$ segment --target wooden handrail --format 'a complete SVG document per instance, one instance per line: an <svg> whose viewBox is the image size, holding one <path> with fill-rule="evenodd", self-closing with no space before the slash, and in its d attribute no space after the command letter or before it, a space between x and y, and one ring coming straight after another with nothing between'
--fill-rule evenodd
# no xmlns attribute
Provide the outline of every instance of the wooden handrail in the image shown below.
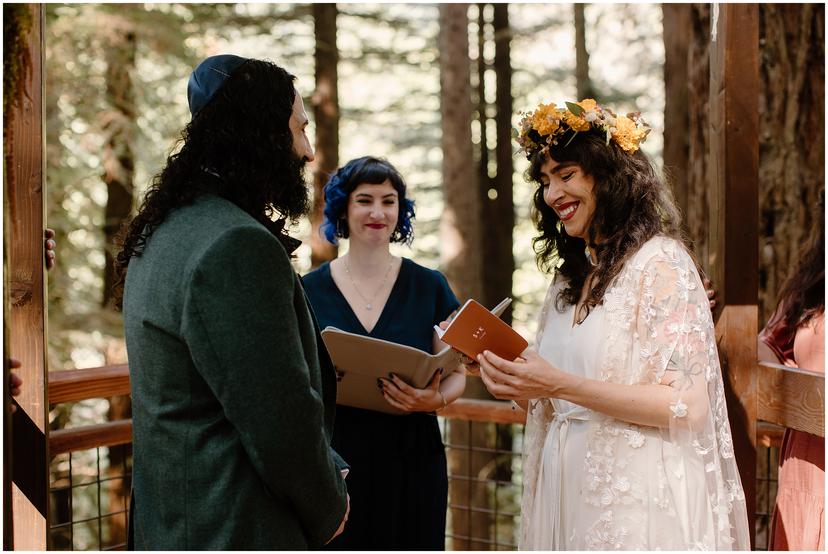
<svg viewBox="0 0 828 554"><path fill-rule="evenodd" d="M824 437L824 412L825 378L824 374L772 363L760 362L757 367L757 419Z"/></svg>
<svg viewBox="0 0 828 554"><path fill-rule="evenodd" d="M49 372L49 384L48 388L50 405L96 398L105 398L130 394L130 386L128 365L123 364L86 369L55 371Z"/></svg>
<svg viewBox="0 0 828 554"><path fill-rule="evenodd" d="M62 429L50 432L49 439L49 455L53 456L64 453L106 446L113 446L132 443L132 419L127 419L69 429Z"/></svg>
<svg viewBox="0 0 828 554"><path fill-rule="evenodd" d="M490 422L505 424L525 424L526 414L523 410L513 408L512 402L468 399L460 398L439 412L438 415L452 419L458 419L467 421Z"/></svg>

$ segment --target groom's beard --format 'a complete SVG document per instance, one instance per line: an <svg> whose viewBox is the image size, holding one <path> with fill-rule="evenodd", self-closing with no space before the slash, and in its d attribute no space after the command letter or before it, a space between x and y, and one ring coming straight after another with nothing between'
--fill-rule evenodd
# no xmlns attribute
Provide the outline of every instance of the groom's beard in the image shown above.
<svg viewBox="0 0 828 554"><path fill-rule="evenodd" d="M310 203L308 186L306 182L305 168L307 161L291 153L275 186L279 188L273 193L273 207L282 217L294 221L310 212Z"/></svg>

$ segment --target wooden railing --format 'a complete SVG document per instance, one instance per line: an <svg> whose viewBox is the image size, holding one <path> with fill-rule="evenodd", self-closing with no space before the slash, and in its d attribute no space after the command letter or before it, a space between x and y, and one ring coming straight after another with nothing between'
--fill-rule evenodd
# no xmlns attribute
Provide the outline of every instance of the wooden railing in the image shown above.
<svg viewBox="0 0 828 554"><path fill-rule="evenodd" d="M762 362L757 367L758 408L757 443L767 446L778 446L781 442L782 428L788 427L824 437L824 410L825 378L823 374L776 364ZM116 365L97 368L49 372L49 404L79 401L92 398L102 398L130 394L128 365ZM50 452L54 454L99 446L107 446L131 442L131 419L77 428L50 432ZM509 402L461 399L446 407L440 414L446 418L470 421L502 423L525 423L525 415L522 411L514 409Z"/></svg>
<svg viewBox="0 0 828 554"><path fill-rule="evenodd" d="M757 445L779 448L785 426L824 437L824 409L825 379L823 374L767 363L757 365ZM118 365L88 369L51 372L49 376L49 400L51 405L95 398L104 398L130 394L128 365ZM50 455L132 443L132 423L129 419L74 428L52 431L49 436ZM525 424L525 412L515 409L510 402L483 400L460 399L443 410L440 415L450 420L504 424Z"/></svg>

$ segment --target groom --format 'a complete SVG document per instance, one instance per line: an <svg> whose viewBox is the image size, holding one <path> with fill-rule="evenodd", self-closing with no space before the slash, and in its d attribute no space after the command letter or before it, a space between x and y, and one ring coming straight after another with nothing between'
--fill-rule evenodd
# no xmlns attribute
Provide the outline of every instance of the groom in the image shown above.
<svg viewBox="0 0 828 554"><path fill-rule="evenodd" d="M123 306L133 401L134 491L129 523L136 550L233 550L318 549L343 530L349 506L342 470L346 465L330 447L336 384L334 372L289 256L299 243L283 233L283 225L307 211L308 195L301 170L314 155L304 129L308 121L292 75L272 63L226 55L208 58L195 69L189 81L188 94L192 119L184 131L181 146L153 182L138 213L127 230L117 264L124 278Z"/></svg>

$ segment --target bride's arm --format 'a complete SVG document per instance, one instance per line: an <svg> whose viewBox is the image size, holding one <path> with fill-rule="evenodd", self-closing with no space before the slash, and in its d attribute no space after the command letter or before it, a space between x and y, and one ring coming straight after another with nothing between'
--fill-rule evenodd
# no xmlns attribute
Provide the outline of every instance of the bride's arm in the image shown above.
<svg viewBox="0 0 828 554"><path fill-rule="evenodd" d="M480 356L481 376L490 392L497 398L512 400L522 403L529 399L546 397L562 399L625 421L645 426L668 427L673 413L671 409L675 392L669 385L659 384L625 385L583 378L560 370L542 358L533 350L526 350L523 358L510 363L488 351Z"/></svg>
<svg viewBox="0 0 828 554"><path fill-rule="evenodd" d="M710 414L707 386L709 379L719 378L714 332L707 299L692 261L688 255L654 255L642 272L633 337L637 344L638 359L630 360L628 367L614 367L613 372L629 384L588 379L565 372L549 363L533 350L528 350L516 362L509 362L490 353L481 356L481 375L490 392L497 397L516 400L548 397L564 399L615 418L637 424L675 429L701 429Z"/></svg>

